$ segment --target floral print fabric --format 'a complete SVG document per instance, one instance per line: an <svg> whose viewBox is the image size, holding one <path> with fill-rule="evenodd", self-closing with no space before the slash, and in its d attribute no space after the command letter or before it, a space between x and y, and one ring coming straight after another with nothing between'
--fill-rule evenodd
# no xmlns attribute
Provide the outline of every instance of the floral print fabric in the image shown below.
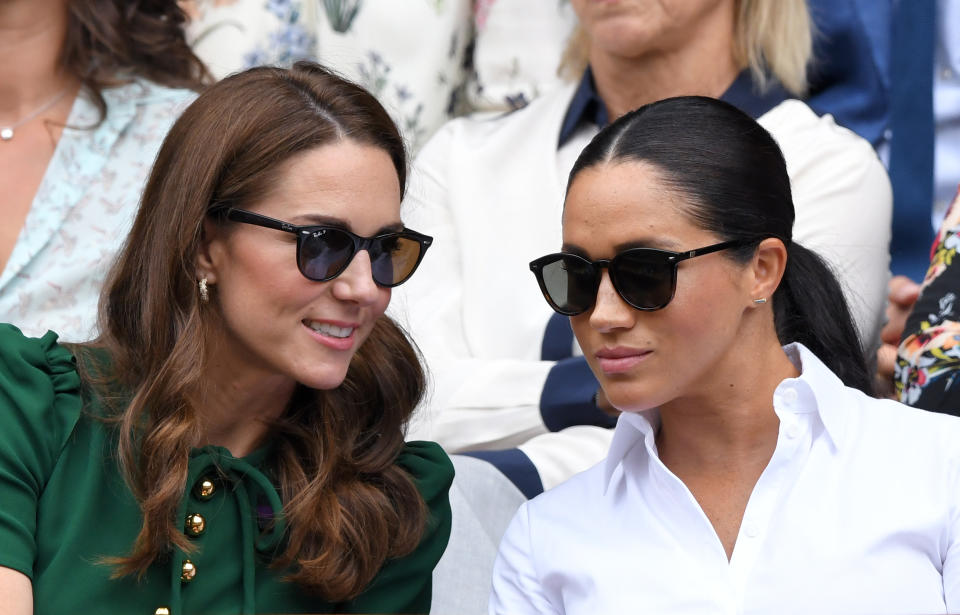
<svg viewBox="0 0 960 615"><path fill-rule="evenodd" d="M258 65L288 65L302 58L319 61L369 89L389 111L415 153L444 121L473 111L504 111L518 108L559 83L555 72L576 18L567 0L180 0L192 19L187 32L194 49L217 77Z"/></svg>
<svg viewBox="0 0 960 615"><path fill-rule="evenodd" d="M899 349L896 376L896 390L902 402L925 409L960 415L960 299L960 254L960 193L958 193L943 222L931 253L931 263L924 280L920 297L908 319Z"/></svg>
<svg viewBox="0 0 960 615"><path fill-rule="evenodd" d="M371 91L390 113L414 152L455 109L461 108L467 50L471 40L471 2L467 0L192 0L181 2L192 18L186 33L195 51L217 77L258 65L287 66L300 59L319 61Z"/></svg>
<svg viewBox="0 0 960 615"><path fill-rule="evenodd" d="M140 80L102 92L107 105L107 117L95 128L99 115L92 101L82 93L77 96L57 147L41 182L11 255L0 275L0 322L12 323L29 336L39 337L49 330L57 331L65 341L83 341L93 337L100 289L114 255L127 235L147 176L162 141L172 123L195 96L193 92L166 88Z"/></svg>

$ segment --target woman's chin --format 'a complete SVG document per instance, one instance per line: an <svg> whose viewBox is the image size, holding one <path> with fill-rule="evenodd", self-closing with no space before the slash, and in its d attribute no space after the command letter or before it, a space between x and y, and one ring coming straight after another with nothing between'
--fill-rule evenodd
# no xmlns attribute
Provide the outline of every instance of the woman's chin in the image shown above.
<svg viewBox="0 0 960 615"><path fill-rule="evenodd" d="M638 413L658 407L663 401L663 397L655 397L634 392L619 391L614 388L610 390L605 390L608 402L615 408L621 412Z"/></svg>
<svg viewBox="0 0 960 615"><path fill-rule="evenodd" d="M335 389L342 385L346 377L346 370L331 370L322 372L301 375L297 380L302 386L317 390L330 390Z"/></svg>

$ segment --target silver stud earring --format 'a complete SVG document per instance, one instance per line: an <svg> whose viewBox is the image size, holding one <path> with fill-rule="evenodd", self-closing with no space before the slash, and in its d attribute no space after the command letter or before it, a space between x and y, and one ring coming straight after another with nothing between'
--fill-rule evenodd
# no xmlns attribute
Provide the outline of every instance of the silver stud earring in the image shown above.
<svg viewBox="0 0 960 615"><path fill-rule="evenodd" d="M766 298L757 298L759 299L755 299L752 301L756 304L764 304L768 301L767 300Z"/></svg>
<svg viewBox="0 0 960 615"><path fill-rule="evenodd" d="M209 293L207 279L208 278L204 277L198 283L200 298L203 303L209 303Z"/></svg>

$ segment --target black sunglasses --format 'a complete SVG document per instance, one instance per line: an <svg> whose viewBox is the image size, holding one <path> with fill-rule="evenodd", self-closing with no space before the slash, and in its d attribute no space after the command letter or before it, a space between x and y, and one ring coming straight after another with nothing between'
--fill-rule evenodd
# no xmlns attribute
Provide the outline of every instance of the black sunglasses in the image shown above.
<svg viewBox="0 0 960 615"><path fill-rule="evenodd" d="M330 280L341 274L360 250L368 250L374 282L382 287L394 287L406 281L415 271L432 241L431 237L408 229L370 237L362 237L342 228L318 225L304 225L300 226L237 208L231 208L226 211L226 218L232 221L260 226L295 234L297 238L297 264L301 273L308 279L321 282Z"/></svg>
<svg viewBox="0 0 960 615"><path fill-rule="evenodd" d="M591 261L572 253L556 253L541 257L530 263L530 268L536 277L545 299L557 313L572 316L588 311L595 303L603 268L608 268L613 287L625 302L638 310L653 311L666 307L675 295L677 268L679 262L707 254L756 242L756 239L739 239L720 243L684 252L677 252L648 248L627 249L610 259Z"/></svg>

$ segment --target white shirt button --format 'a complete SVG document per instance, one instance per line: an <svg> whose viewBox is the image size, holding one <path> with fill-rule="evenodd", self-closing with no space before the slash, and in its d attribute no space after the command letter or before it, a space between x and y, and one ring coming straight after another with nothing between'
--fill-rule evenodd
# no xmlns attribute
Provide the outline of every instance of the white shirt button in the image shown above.
<svg viewBox="0 0 960 615"><path fill-rule="evenodd" d="M786 402L791 403L796 402L798 398L798 392L794 389L791 388L784 391L783 397Z"/></svg>
<svg viewBox="0 0 960 615"><path fill-rule="evenodd" d="M954 72L948 67L946 67L941 70L941 78L944 80L951 80L954 76Z"/></svg>
<svg viewBox="0 0 960 615"><path fill-rule="evenodd" d="M747 522L744 527L744 535L749 538L754 538L758 536L760 532L759 528L757 524L752 522Z"/></svg>
<svg viewBox="0 0 960 615"><path fill-rule="evenodd" d="M886 130L885 128L883 135L884 139L889 141L892 137L893 136L893 132L891 129L887 128Z"/></svg>
<svg viewBox="0 0 960 615"><path fill-rule="evenodd" d="M786 430L786 434L788 438L793 439L797 438L801 433L801 426L795 423L792 423L787 426Z"/></svg>

